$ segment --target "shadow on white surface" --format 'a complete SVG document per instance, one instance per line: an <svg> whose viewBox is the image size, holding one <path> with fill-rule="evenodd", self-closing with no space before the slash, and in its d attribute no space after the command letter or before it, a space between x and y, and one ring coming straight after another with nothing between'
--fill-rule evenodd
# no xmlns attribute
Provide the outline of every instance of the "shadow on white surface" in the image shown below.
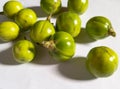
<svg viewBox="0 0 120 89"><path fill-rule="evenodd" d="M12 52L12 47L9 48L1 52L0 53L0 64L7 65L18 65L20 63L17 63L14 59Z"/></svg>
<svg viewBox="0 0 120 89"><path fill-rule="evenodd" d="M54 18L58 18L56 17L60 14L68 11L68 8L66 7L61 7L60 11L54 14L53 17Z"/></svg>
<svg viewBox="0 0 120 89"><path fill-rule="evenodd" d="M95 42L95 40L91 39L87 33L85 29L86 28L81 28L81 31L79 35L75 38L75 42L77 43L81 43L85 44L93 42Z"/></svg>
<svg viewBox="0 0 120 89"><path fill-rule="evenodd" d="M51 65L59 63L53 59L50 55L47 49L41 46L42 45L37 45L36 48L37 54L36 52L36 57L32 62L32 63L40 65Z"/></svg>
<svg viewBox="0 0 120 89"><path fill-rule="evenodd" d="M3 41L2 41L0 38L0 44L3 44L7 42Z"/></svg>
<svg viewBox="0 0 120 89"><path fill-rule="evenodd" d="M40 6L33 6L31 7L27 7L33 10L34 12L35 10L35 14L36 13L38 17L42 18L43 17L47 17L49 15L47 14L42 10Z"/></svg>
<svg viewBox="0 0 120 89"><path fill-rule="evenodd" d="M59 63L53 59L52 58L49 54L48 50L43 47L38 45L37 47L36 45L36 51L37 51L35 59L32 59L34 60L29 63L40 65L51 65ZM0 52L0 64L7 65L17 65L21 63L16 62L13 56L12 51L12 47L9 48L5 50ZM5 43L1 41L0 45L1 44L3 43L3 44Z"/></svg>
<svg viewBox="0 0 120 89"><path fill-rule="evenodd" d="M7 21L12 21L12 19L10 19L6 16L4 15L0 15L0 22Z"/></svg>
<svg viewBox="0 0 120 89"><path fill-rule="evenodd" d="M82 57L77 57L72 59L68 62L67 62L59 64L58 69L58 70L63 77L64 75L64 77L76 80L92 80L97 78L95 77L89 73L87 69L86 68L85 61L86 63L86 58Z"/></svg>
<svg viewBox="0 0 120 89"><path fill-rule="evenodd" d="M43 18L48 16L48 14L43 11L41 7L37 6L32 6L34 7L27 7L29 8L33 10L34 10L38 17L39 18ZM68 11L67 7L62 7L60 11L52 16L54 18L56 18L60 13Z"/></svg>

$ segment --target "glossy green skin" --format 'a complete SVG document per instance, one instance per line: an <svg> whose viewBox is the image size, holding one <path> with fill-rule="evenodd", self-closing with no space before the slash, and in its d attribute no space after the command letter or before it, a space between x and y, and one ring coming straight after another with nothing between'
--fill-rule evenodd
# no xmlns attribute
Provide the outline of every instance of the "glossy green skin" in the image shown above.
<svg viewBox="0 0 120 89"><path fill-rule="evenodd" d="M36 14L32 9L26 8L21 10L20 10L15 17L15 22L20 26L23 31L25 31L29 29L37 20L37 18Z"/></svg>
<svg viewBox="0 0 120 89"><path fill-rule="evenodd" d="M89 20L88 21L86 25L86 31L91 38L96 40L104 38L108 36L109 36L109 30L113 28L112 27L111 23L106 17L100 16L96 16L94 17L93 17Z"/></svg>
<svg viewBox="0 0 120 89"><path fill-rule="evenodd" d="M68 0L68 8L69 10L74 12L78 14L82 14L85 13L88 8L88 0Z"/></svg>
<svg viewBox="0 0 120 89"><path fill-rule="evenodd" d="M52 14L56 13L60 10L61 6L61 0L41 0L40 4L42 9L48 14Z"/></svg>
<svg viewBox="0 0 120 89"><path fill-rule="evenodd" d="M37 43L41 43L46 40L48 40L49 37L55 34L55 30L53 24L52 24L47 20L39 20L41 21L37 21L33 26L30 32L30 36L33 41Z"/></svg>
<svg viewBox="0 0 120 89"><path fill-rule="evenodd" d="M8 3L7 1L3 7L3 10L4 14L10 18L13 18L22 8L23 10L23 6L20 2L16 1L8 1Z"/></svg>
<svg viewBox="0 0 120 89"><path fill-rule="evenodd" d="M116 52L111 49L107 47L103 46L99 46L99 47L92 48L88 54L87 56L87 60L86 62L88 70L95 76L98 77L107 77L112 75L116 70L118 66L118 55L115 53Z"/></svg>
<svg viewBox="0 0 120 89"><path fill-rule="evenodd" d="M77 14L73 12L64 12L62 13L57 17L56 24L57 31L63 31L67 32L73 36L74 37L78 36L79 32L80 34L81 28L81 20L78 14Z"/></svg>
<svg viewBox="0 0 120 89"><path fill-rule="evenodd" d="M52 54L54 58L60 61L66 61L72 58L75 52L75 45L76 47L74 40L72 36L66 32L60 31L61 32L56 32L56 33L53 37L53 39L55 47L50 53Z"/></svg>
<svg viewBox="0 0 120 89"><path fill-rule="evenodd" d="M27 63L33 60L35 56L35 47L33 43L27 40L21 40L17 42L13 45L13 55L15 59L18 63Z"/></svg>
<svg viewBox="0 0 120 89"><path fill-rule="evenodd" d="M18 25L15 23L11 21L7 21L0 23L0 39L2 39L4 41L9 41L13 40L17 38L19 34L19 30L20 30Z"/></svg>

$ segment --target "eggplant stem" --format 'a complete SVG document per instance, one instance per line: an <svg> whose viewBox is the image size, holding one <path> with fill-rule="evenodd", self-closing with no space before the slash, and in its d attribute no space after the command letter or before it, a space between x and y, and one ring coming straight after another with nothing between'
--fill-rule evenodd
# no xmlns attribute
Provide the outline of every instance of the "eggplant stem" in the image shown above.
<svg viewBox="0 0 120 89"><path fill-rule="evenodd" d="M55 45L53 40L49 40L51 41L43 41L42 43L43 47L48 48L46 49L53 50L55 47Z"/></svg>
<svg viewBox="0 0 120 89"><path fill-rule="evenodd" d="M116 33L113 29L112 27L109 31L109 35L113 36L114 38L116 35Z"/></svg>
<svg viewBox="0 0 120 89"><path fill-rule="evenodd" d="M50 14L47 18L47 19L49 22L52 16L52 14Z"/></svg>

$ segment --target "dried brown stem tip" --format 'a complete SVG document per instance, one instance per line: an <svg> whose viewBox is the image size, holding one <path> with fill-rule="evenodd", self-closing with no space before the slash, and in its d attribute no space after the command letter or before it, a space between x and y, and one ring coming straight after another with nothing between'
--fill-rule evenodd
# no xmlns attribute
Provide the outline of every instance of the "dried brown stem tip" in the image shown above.
<svg viewBox="0 0 120 89"><path fill-rule="evenodd" d="M116 35L116 33L113 29L112 27L109 31L109 35L113 36L114 38Z"/></svg>
<svg viewBox="0 0 120 89"><path fill-rule="evenodd" d="M49 22L52 16L52 14L50 14L47 18L47 19Z"/></svg>
<svg viewBox="0 0 120 89"><path fill-rule="evenodd" d="M48 50L53 50L55 46L54 41L52 40L50 41L43 41L42 44L44 47L50 49Z"/></svg>

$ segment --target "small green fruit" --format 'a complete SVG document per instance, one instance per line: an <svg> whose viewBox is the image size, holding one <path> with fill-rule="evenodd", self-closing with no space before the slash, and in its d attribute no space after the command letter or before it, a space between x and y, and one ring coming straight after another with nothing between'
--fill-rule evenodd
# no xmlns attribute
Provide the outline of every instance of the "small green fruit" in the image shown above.
<svg viewBox="0 0 120 89"><path fill-rule="evenodd" d="M118 66L118 55L115 53L116 52L111 49L105 46L100 46L98 47L92 48L88 54L87 56L87 60L86 62L88 70L95 76L98 77L107 77L112 75L116 70Z"/></svg>
<svg viewBox="0 0 120 89"><path fill-rule="evenodd" d="M76 46L73 38L70 34L66 32L60 31L61 32L56 32L53 36L52 41L53 41L52 45L50 44L51 49L50 50L51 55L56 59L60 61L66 61L71 59L74 55Z"/></svg>
<svg viewBox="0 0 120 89"><path fill-rule="evenodd" d="M23 9L23 6L20 2L13 0L6 2L4 6L3 5L3 10L4 14L10 18L14 18L15 15L22 9Z"/></svg>
<svg viewBox="0 0 120 89"><path fill-rule="evenodd" d="M82 14L85 13L86 9L87 11L88 5L88 0L68 0L68 8L69 10L74 12L78 14Z"/></svg>
<svg viewBox="0 0 120 89"><path fill-rule="evenodd" d="M57 31L63 31L67 32L73 36L74 37L78 36L79 32L80 34L81 28L81 20L78 14L77 14L73 12L64 12L62 13L57 17L56 24Z"/></svg>
<svg viewBox="0 0 120 89"><path fill-rule="evenodd" d="M13 45L13 55L16 61L20 63L27 63L33 60L35 56L35 47L33 43L27 40L21 40L17 42Z"/></svg>
<svg viewBox="0 0 120 89"><path fill-rule="evenodd" d="M15 19L16 23L20 26L23 31L25 31L29 29L37 20L37 18L36 13L31 9L25 8L21 10L20 10L15 17Z"/></svg>
<svg viewBox="0 0 120 89"><path fill-rule="evenodd" d="M47 20L39 20L41 21L37 21L33 26L31 29L30 34L31 39L35 42L37 43L41 43L40 44L44 41L48 40L49 38L50 37L55 34L55 30L53 24L52 24Z"/></svg>
<svg viewBox="0 0 120 89"><path fill-rule="evenodd" d="M6 21L1 23L0 24L0 39L2 39L4 41L11 41L17 38L19 34L19 26L15 23L11 21Z"/></svg>
<svg viewBox="0 0 120 89"><path fill-rule="evenodd" d="M101 16L94 16L96 17L91 17L93 18L89 19L86 25L86 31L91 38L95 40L101 39L106 37L110 35L115 36L116 34L113 29L111 22L105 17Z"/></svg>
<svg viewBox="0 0 120 89"><path fill-rule="evenodd" d="M41 0L40 5L41 3L41 8L48 14L54 14L58 12L60 10L61 6L61 0Z"/></svg>

